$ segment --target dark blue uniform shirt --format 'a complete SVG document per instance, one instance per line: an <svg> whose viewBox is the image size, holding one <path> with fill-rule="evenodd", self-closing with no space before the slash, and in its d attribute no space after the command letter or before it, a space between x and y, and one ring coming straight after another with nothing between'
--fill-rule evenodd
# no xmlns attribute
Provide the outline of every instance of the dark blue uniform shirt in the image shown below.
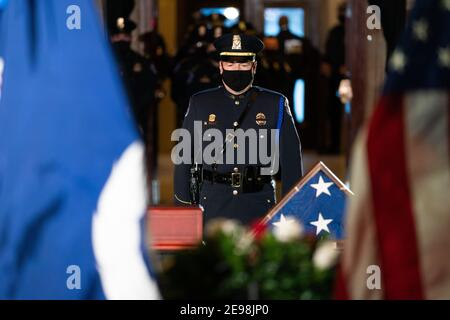
<svg viewBox="0 0 450 320"><path fill-rule="evenodd" d="M198 93L191 97L188 110L182 127L191 133L191 156L193 161L201 163L200 152L194 152L194 139L208 138L205 132L210 128L215 128L220 130L225 139L227 129L233 129L233 124L237 121L249 102L248 110L239 126L241 130L255 129L258 136L259 146L251 145L235 139L231 144L231 148L227 148L223 158L224 162L230 149L234 151L233 158L235 163L218 163L216 167L217 172L223 174L234 172L245 172L247 166L260 167L268 167L270 164L262 163L258 155L260 146L265 142L267 146L267 155L271 154L272 129L279 129L279 136L273 138L279 147L279 168L281 172L282 190L284 196L303 175L301 145L286 98L279 93L255 86L241 96L235 96L229 93L223 86ZM204 217L206 222L212 218L223 217L239 220L244 223L248 223L263 217L275 203L275 185L269 182L256 192L246 192L229 184L213 183L209 181L204 181L201 188L200 197L200 204L204 210ZM177 164L175 168L174 186L176 203L182 205L190 205L190 164ZM237 163L237 153L240 148L245 148L245 160L242 164ZM257 163L250 163L250 151L255 152ZM204 151L211 142L203 141L202 146L199 150ZM204 164L202 169L212 171L212 165ZM194 127L194 121L201 121L200 133L199 126ZM262 129L267 129L265 133Z"/></svg>

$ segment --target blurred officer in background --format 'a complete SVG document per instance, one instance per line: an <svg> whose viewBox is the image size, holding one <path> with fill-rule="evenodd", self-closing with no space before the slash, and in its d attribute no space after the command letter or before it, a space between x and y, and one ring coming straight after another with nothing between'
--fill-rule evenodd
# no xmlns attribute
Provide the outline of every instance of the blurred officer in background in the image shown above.
<svg viewBox="0 0 450 320"><path fill-rule="evenodd" d="M156 82L155 99L154 104L150 110L151 113L148 118L148 123L147 136L149 155L148 153L150 171L153 173L152 178L153 184L152 189L155 193L155 195L160 193L154 188L158 187L154 185L158 181L154 179L157 174L158 162L159 120L159 102L167 95L163 87L163 83L170 75L172 67L171 57L168 55L165 42L163 38L159 33L157 29L157 21L155 18L152 23L152 30L139 36L139 41L143 43L144 47L144 57L151 68L156 71L157 83ZM159 201L157 197L152 197L155 202Z"/></svg>
<svg viewBox="0 0 450 320"><path fill-rule="evenodd" d="M239 22L232 26L231 27L231 33L238 34L244 34L249 35L256 36L257 32L253 25L253 24L250 23L243 20L240 20Z"/></svg>
<svg viewBox="0 0 450 320"><path fill-rule="evenodd" d="M138 126L140 134L145 143L147 168L151 177L155 174L156 166L156 154L157 154L155 137L152 135L157 105L158 74L155 66L148 60L135 51L131 49L131 32L136 28L136 24L132 21L125 17L117 17L114 24L110 23L109 31L112 44L115 52L119 70L128 93L134 117Z"/></svg>
<svg viewBox="0 0 450 320"><path fill-rule="evenodd" d="M191 133L191 146L193 150L194 124L195 120L202 125L202 132L212 127L220 130L225 139L222 156L227 152L233 152L234 163L226 163L225 159L212 163L204 163L198 159L198 152L203 152L208 143L204 143L202 148L191 152L191 163L176 164L174 180L175 192L174 197L177 204L183 205L200 204L204 209L205 221L219 217L236 219L244 223L249 223L262 217L275 204L275 190L273 176L276 170L264 173L261 169L268 165L261 162L258 155L251 154L255 151L249 144L239 145L235 135L227 135L226 129L256 130L260 147L265 142L270 155L274 151L270 142L275 141L279 147L279 163L281 167L282 191L285 195L302 176L303 172L300 140L294 125L287 99L279 93L252 85L257 66L256 55L265 47L257 37L243 34L239 35L227 34L216 40L214 44L218 51L220 58L219 68L222 82L221 86L195 94L191 97L188 110L182 126ZM241 152L245 152L245 163L241 164L236 161L237 152ZM258 158L255 165L248 158L253 157ZM273 138L271 129L279 129ZM192 179L193 175L202 179Z"/></svg>
<svg viewBox="0 0 450 320"><path fill-rule="evenodd" d="M199 21L196 27L192 30L192 34L187 37L187 41L178 52L176 58L177 63L175 64L172 75L172 85L171 96L177 107L177 128L181 128L188 106L190 97L197 92L207 89L216 87L221 83L218 65L218 55L213 43L218 38L227 30L223 25L224 17L220 15L212 15L209 17L202 17Z"/></svg>
<svg viewBox="0 0 450 320"><path fill-rule="evenodd" d="M289 26L289 20L287 16L281 16L279 20L279 25L280 29L279 33L277 37L279 44L279 49L282 55L296 53L300 54L302 50L302 45L301 38L290 31Z"/></svg>
<svg viewBox="0 0 450 320"><path fill-rule="evenodd" d="M338 19L339 23L329 31L329 32L326 44L325 61L323 69L328 79L329 90L326 114L330 130L328 132L329 139L327 153L336 154L340 152L341 148L341 134L342 120L344 107L337 95L338 88L341 80L349 76L345 62L345 20L346 4L344 1L338 8Z"/></svg>
<svg viewBox="0 0 450 320"><path fill-rule="evenodd" d="M277 38L273 37L268 37L264 39L265 49L261 54L257 56L258 62L258 72L255 76L255 84L277 91L288 97L292 96L292 85L288 85L293 82L292 75L292 68L284 55L282 55L279 49L279 44Z"/></svg>
<svg viewBox="0 0 450 320"><path fill-rule="evenodd" d="M169 76L171 69L171 61L170 57L167 52L166 45L164 39L157 29L158 24L156 19L154 19L152 25L152 30L144 33L139 36L139 41L143 42L144 48L144 54L145 58L149 60L155 67L157 71L159 83L163 81Z"/></svg>
<svg viewBox="0 0 450 320"><path fill-rule="evenodd" d="M279 20L280 31L277 36L279 49L283 62L282 64L275 64L276 69L281 69L281 65L286 70L288 75L285 80L284 86L287 98L291 101L293 101L294 88L297 80L302 79L305 85L304 110L304 123L295 122L298 129L302 126L302 142L304 147L313 148L317 147L317 138L318 136L316 131L317 123L321 118L317 109L318 87L320 64L321 58L319 50L313 46L312 42L306 37L301 37L292 33L289 28L289 20L287 16L281 16ZM299 115L293 109L293 113L296 119ZM294 102L292 106L294 109Z"/></svg>
<svg viewBox="0 0 450 320"><path fill-rule="evenodd" d="M131 102L135 117L144 140L147 135L148 116L150 111L155 107L155 94L158 79L156 69L154 65L149 63L143 56L131 49L131 32L136 28L136 24L132 21L125 17L118 17L114 26L110 31L111 42L116 55L120 73L125 83Z"/></svg>

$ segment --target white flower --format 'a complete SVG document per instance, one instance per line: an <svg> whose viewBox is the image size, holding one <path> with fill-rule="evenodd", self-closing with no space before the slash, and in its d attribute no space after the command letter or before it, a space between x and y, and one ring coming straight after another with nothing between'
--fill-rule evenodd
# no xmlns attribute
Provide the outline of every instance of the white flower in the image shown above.
<svg viewBox="0 0 450 320"><path fill-rule="evenodd" d="M242 235L238 240L237 238L236 245L237 253L245 253L249 251L251 247L254 242L254 238L252 234L248 232L243 234Z"/></svg>
<svg viewBox="0 0 450 320"><path fill-rule="evenodd" d="M221 230L224 234L228 235L232 235L238 233L242 229L238 222L239 221L228 219L224 221L221 227Z"/></svg>
<svg viewBox="0 0 450 320"><path fill-rule="evenodd" d="M208 237L213 237L219 233L223 233L227 235L232 235L238 233L241 229L242 228L236 220L227 219L223 218L217 218L212 220L206 225L205 232Z"/></svg>
<svg viewBox="0 0 450 320"><path fill-rule="evenodd" d="M332 241L326 241L317 248L314 254L313 259L313 263L315 267L322 270L326 270L334 266L337 262L340 252L338 248L336 247L336 243Z"/></svg>
<svg viewBox="0 0 450 320"><path fill-rule="evenodd" d="M280 221L272 223L274 226L272 231L276 239L282 242L287 242L301 238L303 231L303 227L301 223L297 220L295 218L291 217L286 218L282 213L280 219Z"/></svg>

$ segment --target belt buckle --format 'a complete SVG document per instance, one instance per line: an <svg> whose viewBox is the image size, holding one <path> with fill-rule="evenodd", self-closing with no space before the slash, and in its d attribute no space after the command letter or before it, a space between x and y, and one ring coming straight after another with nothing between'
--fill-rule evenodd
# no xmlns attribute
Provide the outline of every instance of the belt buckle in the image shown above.
<svg viewBox="0 0 450 320"><path fill-rule="evenodd" d="M235 188L239 188L241 185L241 173L237 172L238 173L235 172L231 173L231 186Z"/></svg>

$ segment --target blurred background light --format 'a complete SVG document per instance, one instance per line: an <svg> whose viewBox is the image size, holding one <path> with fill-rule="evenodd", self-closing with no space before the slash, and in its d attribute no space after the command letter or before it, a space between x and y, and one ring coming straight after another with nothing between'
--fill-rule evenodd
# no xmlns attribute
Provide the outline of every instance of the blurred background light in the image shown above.
<svg viewBox="0 0 450 320"><path fill-rule="evenodd" d="M303 79L299 79L295 82L294 91L294 99L293 103L294 115L296 122L301 123L304 121L305 111L305 83Z"/></svg>
<svg viewBox="0 0 450 320"><path fill-rule="evenodd" d="M267 36L277 36L280 30L279 23L279 18L282 16L287 16L289 20L289 28L291 32L297 36L302 37L304 36L304 10L301 8L281 8L269 7L264 10L264 34Z"/></svg>
<svg viewBox="0 0 450 320"><path fill-rule="evenodd" d="M201 14L205 16L209 16L213 14L219 14L224 15L226 19L224 22L224 26L228 28L238 23L239 22L240 12L237 8L231 7L226 8L222 7L223 8L217 7L218 8L209 7L207 8L202 8L200 11ZM228 10L228 13L225 12ZM234 17L233 19L231 18Z"/></svg>
<svg viewBox="0 0 450 320"><path fill-rule="evenodd" d="M239 10L233 7L229 7L224 9L224 13L223 13L225 17L229 20L234 20L238 18L239 16Z"/></svg>

